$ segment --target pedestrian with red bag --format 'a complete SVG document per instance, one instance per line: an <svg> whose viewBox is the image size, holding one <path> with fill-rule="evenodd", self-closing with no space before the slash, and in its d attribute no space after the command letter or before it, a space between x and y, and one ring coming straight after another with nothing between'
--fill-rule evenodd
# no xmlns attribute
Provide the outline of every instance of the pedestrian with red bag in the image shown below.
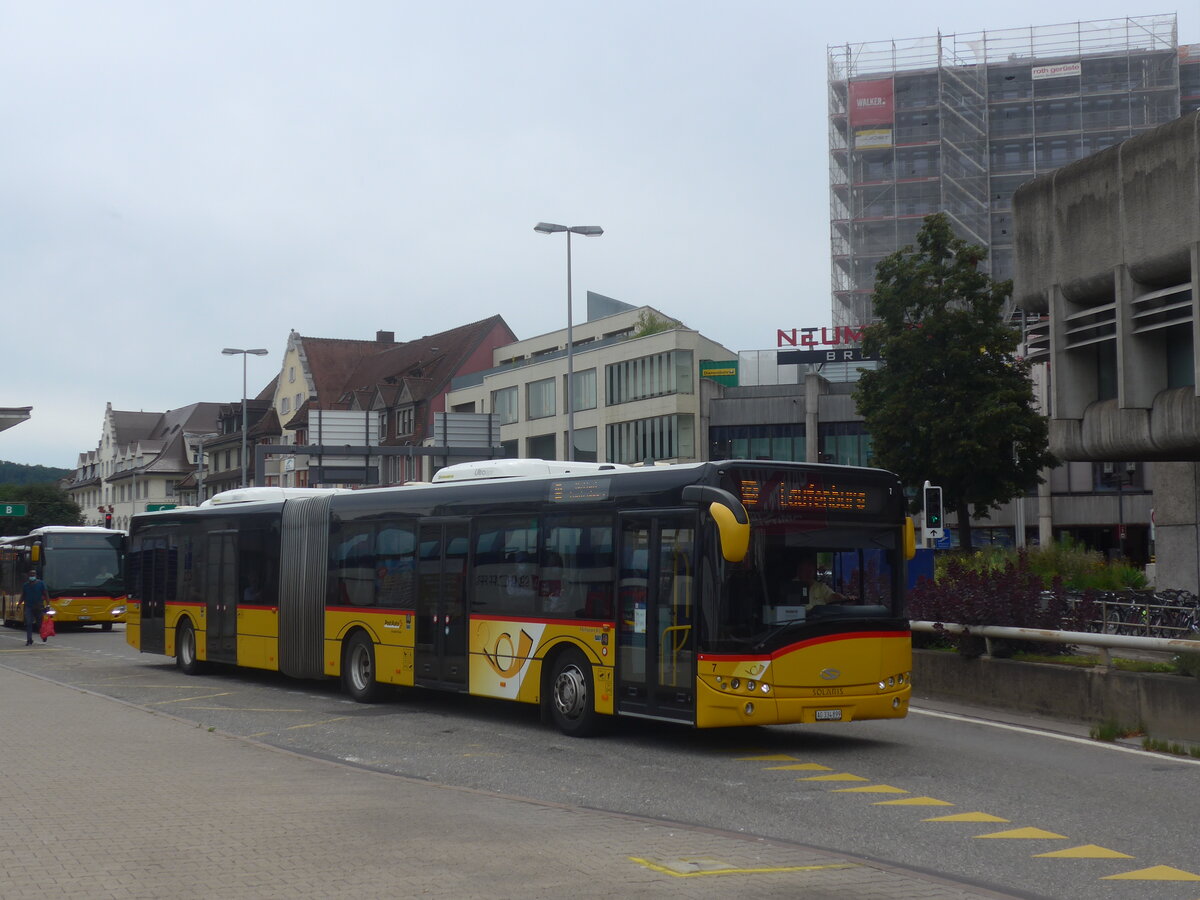
<svg viewBox="0 0 1200 900"><path fill-rule="evenodd" d="M37 577L36 570L31 569L28 574L28 579L22 586L22 597L26 630L26 646L33 644L32 636L35 627L37 627L44 643L49 635L42 629L44 611L49 605L50 600L47 587L43 581ZM53 633L53 625L50 621L50 633Z"/></svg>

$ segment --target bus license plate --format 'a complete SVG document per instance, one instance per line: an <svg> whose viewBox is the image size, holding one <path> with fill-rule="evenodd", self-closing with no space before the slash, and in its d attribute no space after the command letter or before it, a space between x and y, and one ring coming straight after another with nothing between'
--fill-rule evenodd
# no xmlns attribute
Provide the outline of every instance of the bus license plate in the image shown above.
<svg viewBox="0 0 1200 900"><path fill-rule="evenodd" d="M842 710L838 709L815 710L815 719L819 721L826 720L842 720Z"/></svg>
<svg viewBox="0 0 1200 900"><path fill-rule="evenodd" d="M77 617L79 618L77 619L84 621L91 620L92 617L89 615L82 615Z"/></svg>

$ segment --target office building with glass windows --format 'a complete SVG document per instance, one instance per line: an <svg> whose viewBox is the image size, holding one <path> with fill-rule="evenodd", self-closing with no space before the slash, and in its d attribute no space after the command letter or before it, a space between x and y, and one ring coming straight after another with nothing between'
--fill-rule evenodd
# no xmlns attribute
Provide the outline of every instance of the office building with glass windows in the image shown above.
<svg viewBox="0 0 1200 900"><path fill-rule="evenodd" d="M731 360L736 354L649 306L636 307L588 291L587 322L572 326L571 381L568 385L567 328L496 348L493 368L454 379L446 407L452 412L497 416L505 457L632 463L647 461L684 462L704 460L707 446L707 423L698 368L701 360ZM573 454L569 452L570 435L574 440Z"/></svg>

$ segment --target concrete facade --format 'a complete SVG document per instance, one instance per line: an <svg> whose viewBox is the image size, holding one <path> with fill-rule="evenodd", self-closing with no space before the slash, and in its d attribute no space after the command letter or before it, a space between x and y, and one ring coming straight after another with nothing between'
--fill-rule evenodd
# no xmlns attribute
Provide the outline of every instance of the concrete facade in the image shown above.
<svg viewBox="0 0 1200 900"><path fill-rule="evenodd" d="M1026 184L1015 194L1016 264L1013 299L1026 310L1050 315L1050 365L1052 374L1051 451L1067 460L1159 460L1153 490L1160 583L1196 591L1200 586L1200 555L1197 551L1197 463L1200 459L1200 363L1196 355L1200 326L1200 113L1195 112Z"/></svg>

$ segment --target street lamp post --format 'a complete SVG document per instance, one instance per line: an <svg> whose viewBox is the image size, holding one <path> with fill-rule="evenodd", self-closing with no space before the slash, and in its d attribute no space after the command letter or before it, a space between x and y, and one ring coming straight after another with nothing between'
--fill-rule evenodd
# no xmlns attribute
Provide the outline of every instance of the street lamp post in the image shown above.
<svg viewBox="0 0 1200 900"><path fill-rule="evenodd" d="M604 230L599 226L567 226L543 222L539 222L534 228L535 232L543 234L566 232L567 264L567 372L566 401L568 424L566 461L574 461L575 448L574 440L573 365L572 298L571 243L571 234L578 234L588 237L601 236Z"/></svg>
<svg viewBox="0 0 1200 900"><path fill-rule="evenodd" d="M243 355L242 423L241 450L241 487L245 488L247 484L247 437L248 425L247 402L247 376L246 361L247 355L265 356L269 350L260 348L249 349L225 348L221 351L223 355Z"/></svg>

